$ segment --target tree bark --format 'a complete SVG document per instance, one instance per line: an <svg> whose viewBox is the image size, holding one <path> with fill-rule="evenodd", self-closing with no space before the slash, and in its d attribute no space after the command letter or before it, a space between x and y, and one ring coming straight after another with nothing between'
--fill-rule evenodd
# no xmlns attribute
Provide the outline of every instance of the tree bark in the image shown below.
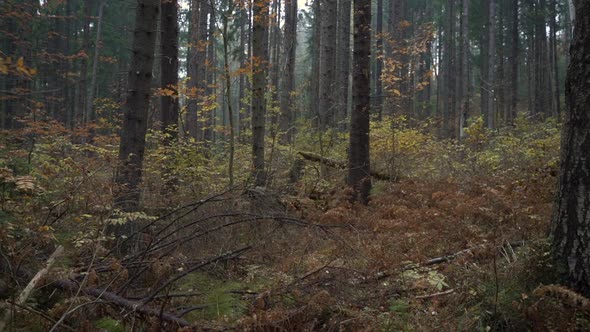
<svg viewBox="0 0 590 332"><path fill-rule="evenodd" d="M245 0L240 0L240 8L239 12L240 18L240 44L239 55L240 67L243 71L247 65L247 54L249 53L245 46L250 47L248 39L249 31L247 31L248 23L248 13ZM246 76L241 72L239 75L239 92L238 94L239 102L238 106L239 120L238 128L240 140L245 133L248 127L246 121L248 110L248 106L245 101L247 96L248 96L246 86Z"/></svg>
<svg viewBox="0 0 590 332"><path fill-rule="evenodd" d="M382 118L383 92L383 86L381 77L383 69L383 0L377 0L376 16L376 25L375 58L375 86L374 107L373 111L377 116L378 120Z"/></svg>
<svg viewBox="0 0 590 332"><path fill-rule="evenodd" d="M508 125L512 124L517 115L518 93L518 83L519 39L519 1L513 1L512 8L512 17L511 40L511 55L509 60L511 65L510 91L511 97L508 118Z"/></svg>
<svg viewBox="0 0 590 332"><path fill-rule="evenodd" d="M281 140L284 143L290 144L292 142L294 133L295 107L295 99L293 94L295 87L295 68L297 40L297 0L286 0L285 7L284 43L283 48L285 65L284 65L280 91L281 131L284 133Z"/></svg>
<svg viewBox="0 0 590 332"><path fill-rule="evenodd" d="M487 97L488 99L486 103L487 110L485 122L487 128L495 129L496 107L496 33L496 0L489 0L489 11L488 52L488 60L487 91L488 89Z"/></svg>
<svg viewBox="0 0 590 332"><path fill-rule="evenodd" d="M253 78L252 91L253 95L252 106L252 146L253 174L254 184L257 186L265 186L266 182L265 169L265 128L266 106L265 96L266 82L266 68L268 65L268 49L265 34L269 13L268 0L254 0L253 5L253 31L252 46L253 60L252 74Z"/></svg>
<svg viewBox="0 0 590 332"><path fill-rule="evenodd" d="M338 50L337 60L338 68L338 93L337 104L338 118L340 121L340 130L344 132L347 128L347 122L349 105L350 69L351 50L350 46L351 33L350 29L351 25L351 0L339 0L339 7Z"/></svg>
<svg viewBox="0 0 590 332"><path fill-rule="evenodd" d="M160 84L160 88L171 92L172 94L167 93L160 97L162 126L168 137L168 141L176 139L177 135L176 125L178 124L179 109L178 98L178 38L179 34L178 21L178 5L177 0L161 0L160 32L161 48L161 56L160 61L161 67Z"/></svg>
<svg viewBox="0 0 590 332"><path fill-rule="evenodd" d="M470 60L471 54L470 50L469 27L469 20L470 0L462 0L461 31L461 66L460 83L459 87L461 91L461 100L459 120L459 138L462 139L464 135L464 129L467 124L467 120L470 113Z"/></svg>
<svg viewBox="0 0 590 332"><path fill-rule="evenodd" d="M370 105L370 75L371 41L371 0L354 0L354 35L353 72L353 108L351 116L348 169L347 184L354 188L358 200L364 204L368 204L371 185L370 172L369 137Z"/></svg>
<svg viewBox="0 0 590 332"><path fill-rule="evenodd" d="M116 184L121 186L121 192L115 197L116 206L125 211L133 211L138 208L140 196L139 185L141 181L143 160L145 148L145 138L147 130L148 111L151 94L150 88L152 77L152 70L154 59L157 20L159 12L159 0L138 0L136 12L135 27L133 38L131 64L128 75L128 85L126 101L123 106L124 116L119 153L119 166L117 170ZM128 235L131 226L120 227L122 235Z"/></svg>
<svg viewBox="0 0 590 332"><path fill-rule="evenodd" d="M85 122L90 122L95 120L94 104L94 100L97 82L98 67L99 57L100 43L102 31L102 25L104 12L104 8L108 0L102 0L99 5L99 9L97 21L97 26L94 50L93 62L90 87L88 89L88 94L86 99Z"/></svg>
<svg viewBox="0 0 590 332"><path fill-rule="evenodd" d="M320 72L321 44L321 19L320 0L314 0L313 7L314 19L313 27L312 60L310 76L310 117L315 119L315 124L320 128L321 117L319 105L320 94L319 93Z"/></svg>
<svg viewBox="0 0 590 332"><path fill-rule="evenodd" d="M336 30L337 0L321 0L321 11L322 15L321 26L321 45L320 64L319 109L321 117L320 122L320 129L323 130L334 127L335 123L334 111L335 111L335 90L336 48Z"/></svg>
<svg viewBox="0 0 590 332"><path fill-rule="evenodd" d="M186 62L187 66L187 91L188 89L187 103L185 119L185 124L183 129L189 137L196 138L197 136L197 101L196 97L197 83L197 59L199 20L199 8L200 0L191 0L190 5L189 34L188 41L189 43Z"/></svg>
<svg viewBox="0 0 590 332"><path fill-rule="evenodd" d="M570 51L571 58L566 79L566 113L564 117L564 133L562 137L562 150L559 183L553 217L552 230L552 246L554 258L558 266L562 268L566 278L570 285L587 297L590 296L590 253L589 249L590 241L590 159L587 154L590 149L590 79L590 56L590 33L590 2L585 0L576 0L575 4L577 17L575 23L574 37Z"/></svg>
<svg viewBox="0 0 590 332"><path fill-rule="evenodd" d="M216 61L216 41L215 37L216 25L216 17L214 14L214 9L209 2L206 6L210 15L208 28L206 23L201 24L202 32L199 37L202 38L203 46L203 59L206 55L206 60L205 64L200 66L198 70L201 76L199 86L202 95L198 109L202 117L202 139L205 147L208 148L215 139L213 130L216 112L212 105L212 99L215 93L215 80L217 64ZM205 112L204 108L208 109ZM200 19L204 17L202 15Z"/></svg>

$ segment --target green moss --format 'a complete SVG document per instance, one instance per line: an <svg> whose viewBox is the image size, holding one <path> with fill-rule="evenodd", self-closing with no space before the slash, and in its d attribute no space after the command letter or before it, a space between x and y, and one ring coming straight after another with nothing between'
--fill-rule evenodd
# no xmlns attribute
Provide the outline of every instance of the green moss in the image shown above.
<svg viewBox="0 0 590 332"><path fill-rule="evenodd" d="M98 328L107 332L123 332L125 331L124 327L122 323L114 319L109 317L105 317L97 321L94 325Z"/></svg>

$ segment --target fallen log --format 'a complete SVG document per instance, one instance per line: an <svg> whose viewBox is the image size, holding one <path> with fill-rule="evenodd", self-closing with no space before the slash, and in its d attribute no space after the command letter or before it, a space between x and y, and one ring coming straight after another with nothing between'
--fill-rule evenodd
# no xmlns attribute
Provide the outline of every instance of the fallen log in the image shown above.
<svg viewBox="0 0 590 332"><path fill-rule="evenodd" d="M347 169L348 165L344 162L324 157L313 153L299 151L298 154L302 156L305 159L311 161L320 163L329 167L340 169ZM395 177L393 177L387 174L372 170L371 169L370 174L373 178L378 180L387 181L395 181L398 179Z"/></svg>
<svg viewBox="0 0 590 332"><path fill-rule="evenodd" d="M143 315L161 318L163 320L177 325L180 327L186 327L191 325L189 322L179 317L169 313L163 312L159 309L155 309L144 305L139 301L132 301L102 289L94 288L82 288L81 293L95 298L100 299L115 305ZM58 280L50 284L54 287L64 290L77 291L79 287L79 284L70 280Z"/></svg>

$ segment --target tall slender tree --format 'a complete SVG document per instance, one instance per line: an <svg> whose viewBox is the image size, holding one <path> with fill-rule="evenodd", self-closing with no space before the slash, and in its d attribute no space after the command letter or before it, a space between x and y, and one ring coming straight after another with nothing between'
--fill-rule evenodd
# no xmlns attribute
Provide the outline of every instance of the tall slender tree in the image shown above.
<svg viewBox="0 0 590 332"><path fill-rule="evenodd" d="M353 88L352 92L353 106L351 117L347 184L353 188L357 199L364 204L368 204L371 185L370 170L369 126L370 120L370 68L371 46L371 0L354 0L354 42L353 65Z"/></svg>
<svg viewBox="0 0 590 332"><path fill-rule="evenodd" d="M266 79L266 68L268 65L268 49L267 40L265 37L265 30L267 29L269 13L269 7L268 0L253 0L253 7L252 55L252 75L253 79L252 86L252 147L253 175L255 186L265 186L266 182L265 169L265 131L266 103L265 99Z"/></svg>
<svg viewBox="0 0 590 332"><path fill-rule="evenodd" d="M496 7L497 5L496 0L489 0L488 21L488 50L487 59L488 59L486 83L485 85L487 102L486 100L486 110L484 122L486 123L486 127L489 128L494 129L496 125L495 123L496 113L496 37L496 28L497 24L496 19Z"/></svg>
<svg viewBox="0 0 590 332"><path fill-rule="evenodd" d="M148 111L151 95L151 85L156 37L156 28L159 15L159 0L138 0L136 10L135 27L133 35L131 64L128 74L128 80L127 97L123 107L124 114L119 153L119 166L117 170L116 184L120 186L121 190L115 199L116 206L125 211L136 211L140 201L140 190L139 186L141 181L148 119ZM129 235L133 233L135 226L133 222L128 222L114 229L117 235Z"/></svg>
<svg viewBox="0 0 590 332"><path fill-rule="evenodd" d="M335 81L336 77L335 73L336 65L336 34L337 0L321 0L321 7L320 9L322 17L321 24L321 34L320 71L319 94L320 128L323 130L334 127L335 122L334 112L335 110Z"/></svg>
<svg viewBox="0 0 590 332"><path fill-rule="evenodd" d="M338 117L340 120L340 128L343 132L347 127L347 120L349 105L349 85L351 50L350 46L351 35L350 31L351 21L351 0L339 0L338 43L337 61L338 69L337 75L338 89L337 103Z"/></svg>
<svg viewBox="0 0 590 332"><path fill-rule="evenodd" d="M281 129L284 133L282 140L285 143L291 143L293 138L294 131L295 99L294 93L295 87L295 69L297 38L297 0L285 0L285 17L283 46L284 58L284 65L280 91Z"/></svg>
<svg viewBox="0 0 590 332"><path fill-rule="evenodd" d="M178 18L178 5L177 0L161 0L160 29L160 42L161 52L160 64L161 68L160 83L160 87L164 92L160 99L161 107L161 121L164 129L171 139L177 138L177 131L175 127L178 123L179 110L178 97L178 70L179 66L178 57L178 39L179 35Z"/></svg>

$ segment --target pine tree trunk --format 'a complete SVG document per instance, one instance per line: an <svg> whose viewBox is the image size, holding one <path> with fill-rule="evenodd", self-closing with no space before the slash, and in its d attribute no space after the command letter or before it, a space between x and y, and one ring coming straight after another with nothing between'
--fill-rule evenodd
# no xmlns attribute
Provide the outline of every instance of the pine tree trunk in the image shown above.
<svg viewBox="0 0 590 332"><path fill-rule="evenodd" d="M161 70L160 79L160 88L171 93L167 93L160 97L161 120L164 131L169 136L168 140L174 140L177 136L177 131L175 127L178 123L179 109L177 84L178 86L178 38L179 34L178 21L178 8L177 0L162 0L161 5L160 28L160 43L161 51L160 66Z"/></svg>
<svg viewBox="0 0 590 332"><path fill-rule="evenodd" d="M517 115L518 93L518 83L519 39L519 2L515 0L512 5L512 17L511 40L511 54L510 58L511 76L510 92L511 96L508 124L512 124Z"/></svg>
<svg viewBox="0 0 590 332"><path fill-rule="evenodd" d="M454 0L447 0L447 4L445 9L446 13L445 37L444 46L445 65L444 74L444 87L443 122L443 137L450 138L455 137L455 107L456 103L455 98L455 71L454 67L455 51L454 41L455 25L455 11Z"/></svg>
<svg viewBox="0 0 590 332"><path fill-rule="evenodd" d="M216 30L214 10L207 1L207 12L211 14L209 20L209 25L200 21L201 28L200 36L203 46L201 57L207 57L207 61L199 66L199 89L202 93L201 103L198 109L202 117L201 125L202 133L202 141L207 149L214 140L213 120L215 117L215 109L211 108L210 98L215 94L213 82L217 66L215 56L216 45L214 36ZM200 20L206 21L206 16L201 16Z"/></svg>
<svg viewBox="0 0 590 332"><path fill-rule="evenodd" d="M90 85L88 89L88 94L86 99L85 122L90 122L95 120L94 103L95 94L97 87L97 80L99 60L100 41L101 39L103 18L104 12L104 8L108 0L101 0L99 5L99 9L97 21L97 26L94 50L93 63L91 75L91 81Z"/></svg>
<svg viewBox="0 0 590 332"><path fill-rule="evenodd" d="M375 69L375 89L374 106L373 113L377 115L378 119L382 119L383 91L383 86L381 77L383 69L383 4L383 0L377 0L376 19L376 26Z"/></svg>
<svg viewBox="0 0 590 332"><path fill-rule="evenodd" d="M371 185L370 170L369 128L370 114L370 80L371 36L371 0L354 0L354 42L353 65L353 108L351 116L348 170L347 184L354 188L358 200L364 204L368 203Z"/></svg>
<svg viewBox="0 0 590 332"><path fill-rule="evenodd" d="M87 99L88 79L88 57L82 57L79 62L80 79L78 82L75 115L74 113L75 122L84 122ZM82 37L82 50L87 53L88 53L90 46L90 27L92 4L95 2L92 0L84 0L84 21Z"/></svg>
<svg viewBox="0 0 590 332"><path fill-rule="evenodd" d="M247 65L246 56L248 52L246 48L249 32L247 32L248 14L245 0L240 0L240 9L239 13L240 17L240 51L239 60L241 69L245 69ZM246 75L240 72L239 79L239 90L238 94L239 102L238 107L239 119L238 130L240 139L245 134L247 126L246 120L247 116L247 104L244 102L247 95L246 84Z"/></svg>
<svg viewBox="0 0 590 332"><path fill-rule="evenodd" d="M340 123L339 129L344 132L347 128L347 123L349 104L349 85L351 50L350 46L351 6L351 0L339 0L339 7L338 50L337 56L338 74L338 88L337 107L339 123Z"/></svg>
<svg viewBox="0 0 590 332"><path fill-rule="evenodd" d="M321 37L321 19L320 0L314 0L313 9L314 16L312 44L312 60L310 76L310 117L316 119L315 124L320 128L321 118L319 103L320 98L319 85L320 79Z"/></svg>
<svg viewBox="0 0 590 332"><path fill-rule="evenodd" d="M285 5L285 11L284 40L283 48L285 65L282 69L283 73L280 92L281 130L284 133L281 139L282 143L287 144L292 143L294 131L295 107L295 99L293 94L295 87L295 68L297 40L297 0L286 0Z"/></svg>
<svg viewBox="0 0 590 332"><path fill-rule="evenodd" d="M486 127L494 130L496 126L495 122L496 114L496 40L496 0L489 0L489 27L488 46L488 63L487 88L488 92L487 95L488 99L486 105L487 107Z"/></svg>
<svg viewBox="0 0 590 332"><path fill-rule="evenodd" d="M135 28L133 38L131 64L128 74L128 85L126 102L124 104L124 119L121 134L121 141L119 151L119 160L120 164L117 171L116 184L121 186L121 191L115 198L116 205L124 211L134 211L139 207L140 191L139 185L141 181L143 160L145 148L145 138L147 130L148 111L151 95L151 85L156 36L156 29L159 11L159 0L139 0L136 11ZM128 221L119 231L128 236L132 225Z"/></svg>
<svg viewBox="0 0 590 332"><path fill-rule="evenodd" d="M264 0L254 0L253 5L253 15L252 44L253 60L252 109L252 145L253 175L255 186L265 186L266 182L265 169L265 131L266 103L265 99L266 81L266 69L268 65L268 48L265 36L265 30L267 29L269 13L268 1Z"/></svg>
<svg viewBox="0 0 590 332"><path fill-rule="evenodd" d="M320 122L320 129L323 130L334 127L335 121L334 113L335 109L335 95L334 91L335 87L336 41L337 0L321 0L321 43L320 66L319 109L321 117Z"/></svg>
<svg viewBox="0 0 590 332"><path fill-rule="evenodd" d="M551 50L550 54L552 55L551 61L553 65L553 79L554 85L555 107L555 114L559 119L561 116L561 109L560 88L559 71L558 67L557 44L557 4L557 0L552 0L551 19Z"/></svg>
<svg viewBox="0 0 590 332"><path fill-rule="evenodd" d="M535 45L534 50L534 71L535 77L534 82L535 86L534 109L535 115L542 117L550 116L551 112L551 101L552 99L551 86L549 78L549 67L547 61L547 34L545 20L545 0L538 0L534 10L534 18L535 36L534 41Z"/></svg>
<svg viewBox="0 0 590 332"><path fill-rule="evenodd" d="M460 107L459 124L459 138L463 138L464 134L464 128L466 127L468 118L470 113L470 58L471 54L470 50L469 27L469 20L470 0L462 0L462 4L461 27L461 71L460 78L461 84L458 86L461 91Z"/></svg>
<svg viewBox="0 0 590 332"><path fill-rule="evenodd" d="M561 167L556 201L553 218L552 233L553 254L557 264L565 274L566 278L573 287L587 297L590 296L590 253L588 249L590 242L590 160L587 155L590 150L590 79L590 56L590 35L586 32L590 31L590 2L585 0L575 1L577 15L575 25L574 36L570 53L571 58L566 80L566 113L564 117L564 133L562 139Z"/></svg>
<svg viewBox="0 0 590 332"><path fill-rule="evenodd" d="M186 61L187 67L187 91L188 89L187 103L185 119L183 129L189 137L196 138L197 136L197 101L196 97L197 81L197 68L198 62L197 58L199 21L199 8L200 0L191 0L190 4L189 35L188 40L189 44Z"/></svg>
<svg viewBox="0 0 590 332"><path fill-rule="evenodd" d="M280 29L281 11L281 0L274 0L272 7L270 30L271 37L270 42L271 66L271 86L272 96L271 103L273 110L276 106L280 107L279 94L279 90L280 76L279 72L280 64L280 55L281 33ZM270 117L271 122L270 133L273 140L276 138L280 113L273 111Z"/></svg>

